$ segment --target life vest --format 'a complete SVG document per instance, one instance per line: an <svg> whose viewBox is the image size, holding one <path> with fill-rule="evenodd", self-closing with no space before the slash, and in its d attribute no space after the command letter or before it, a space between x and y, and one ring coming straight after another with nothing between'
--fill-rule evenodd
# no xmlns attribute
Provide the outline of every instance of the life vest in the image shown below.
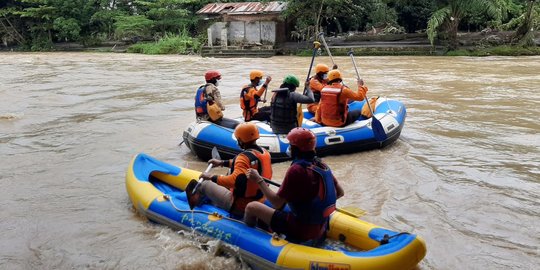
<svg viewBox="0 0 540 270"><path fill-rule="evenodd" d="M367 104L368 101L366 101L363 106L361 110L361 115L366 118L370 118L372 117L372 113L370 109ZM369 100L369 105L370 105L372 110L375 110L376 108L376 103L379 97L374 97Z"/></svg>
<svg viewBox="0 0 540 270"><path fill-rule="evenodd" d="M297 127L297 112L296 103L290 97L291 93L287 90L288 91L283 91L275 92L272 97L271 104L271 126L275 134L276 133L287 133L293 128Z"/></svg>
<svg viewBox="0 0 540 270"><path fill-rule="evenodd" d="M240 104L241 108L243 111L243 115L245 119L245 121L249 121L252 119L253 115L257 113L258 109L257 110L257 105L260 99L261 98L255 95L251 98L246 97L246 96L253 88L257 89L251 84L244 86L240 94Z"/></svg>
<svg viewBox="0 0 540 270"><path fill-rule="evenodd" d="M232 191L234 197L233 208L231 212L243 212L247 204L252 201L263 201L264 196L257 183L248 180L246 174L239 174L235 180L235 185ZM243 151L241 154L247 156L250 162L251 168L256 169L262 177L271 179L272 175L271 158L270 154L265 148L261 148L257 149L251 149ZM234 170L236 160L236 156L232 162L231 168Z"/></svg>
<svg viewBox="0 0 540 270"><path fill-rule="evenodd" d="M200 115L201 114L207 114L207 100L206 87L209 85L207 84L200 86L197 90L195 97L195 108L196 114Z"/></svg>
<svg viewBox="0 0 540 270"><path fill-rule="evenodd" d="M321 163L310 162L305 160L295 160L292 164L298 164L305 168L315 172L321 176L322 181L319 181L319 192L310 202L300 203L289 203L289 206L296 218L306 224L324 224L335 210L336 206L337 197L333 174L327 166Z"/></svg>
<svg viewBox="0 0 540 270"><path fill-rule="evenodd" d="M327 86L322 89L321 94L321 99L319 105L319 113L321 114L322 124L337 127L342 126L345 122L346 117L347 119L348 107L347 102L340 104L339 98L343 90L344 86L337 88L331 86Z"/></svg>

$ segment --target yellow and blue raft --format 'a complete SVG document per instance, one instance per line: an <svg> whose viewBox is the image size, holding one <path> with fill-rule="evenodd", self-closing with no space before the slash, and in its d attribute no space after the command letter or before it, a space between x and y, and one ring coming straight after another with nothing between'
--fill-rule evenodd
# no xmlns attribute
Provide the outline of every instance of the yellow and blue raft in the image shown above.
<svg viewBox="0 0 540 270"><path fill-rule="evenodd" d="M228 212L206 203L190 210L184 190L191 179L196 179L201 172L177 167L141 153L134 157L126 172L126 189L136 210L151 220L179 230L193 230L239 248L240 256L255 268L259 269L331 269L335 270L356 269L412 269L426 256L426 246L424 241L416 235L396 232L376 226L353 216L337 211L331 215L329 229L326 242L320 247L313 247L292 243L284 239L277 238L272 234L263 230L246 226L242 221L232 218Z"/></svg>

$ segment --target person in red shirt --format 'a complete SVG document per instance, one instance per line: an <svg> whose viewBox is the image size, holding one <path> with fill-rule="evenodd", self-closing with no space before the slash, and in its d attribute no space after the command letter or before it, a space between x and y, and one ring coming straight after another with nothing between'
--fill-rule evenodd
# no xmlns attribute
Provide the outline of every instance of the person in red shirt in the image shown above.
<svg viewBox="0 0 540 270"><path fill-rule="evenodd" d="M303 128L294 128L287 136L293 161L287 172L280 188L277 193L270 189L256 170L249 169L247 173L248 180L257 183L274 208L268 206L260 202L251 202L247 204L244 216L244 222L249 226L255 226L258 221L265 223L272 231L285 234L288 241L312 245L324 240L330 214L335 210L336 200L344 195L344 192L328 166L315 156L316 137L310 130ZM289 205L291 211L283 210L285 203Z"/></svg>

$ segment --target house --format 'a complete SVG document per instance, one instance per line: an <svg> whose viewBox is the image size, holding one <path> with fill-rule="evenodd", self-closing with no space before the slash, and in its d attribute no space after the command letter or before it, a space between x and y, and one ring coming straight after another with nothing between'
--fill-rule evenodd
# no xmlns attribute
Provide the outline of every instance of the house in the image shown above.
<svg viewBox="0 0 540 270"><path fill-rule="evenodd" d="M288 4L284 1L274 1L264 3L260 2L220 3L212 3L208 4L199 10L197 14L207 20L212 20L213 23L207 28L208 38L208 44L206 51L212 51L221 50L221 54L226 50L265 50L269 50L273 52L277 45L286 41L286 26L284 21L280 16ZM205 49L203 47L203 56Z"/></svg>

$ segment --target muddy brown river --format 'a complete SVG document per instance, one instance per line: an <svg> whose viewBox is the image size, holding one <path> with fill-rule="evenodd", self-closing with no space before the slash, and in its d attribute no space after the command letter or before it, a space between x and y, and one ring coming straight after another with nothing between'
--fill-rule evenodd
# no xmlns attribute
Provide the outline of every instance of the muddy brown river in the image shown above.
<svg viewBox="0 0 540 270"><path fill-rule="evenodd" d="M87 53L0 53L0 191L0 269L247 269L241 258L217 256L212 253L213 240L151 223L135 213L125 189L125 171L131 158L141 151L173 164L202 170L207 166L182 146L178 147L183 129L194 119L193 98L196 88L203 83L203 72L209 68L221 70L223 76L220 87L227 108L224 115L233 117L240 116L238 96L242 84L246 83L250 69L261 69L274 78L270 86L278 88L280 79L290 73L305 79L310 58L286 56L263 59L217 59L194 56L150 56L129 54ZM406 104L408 115L401 137L395 144L386 149L324 158L345 188L346 196L338 201L338 206L353 205L368 211L363 219L395 230L416 233L426 240L428 252L418 269L537 269L540 264L540 103L540 57L358 57L356 59L371 96L378 95L400 100ZM348 57L335 57L348 85L354 83L354 69ZM288 163L274 165L275 180L283 176ZM328 57L320 57L315 61L331 64Z"/></svg>

